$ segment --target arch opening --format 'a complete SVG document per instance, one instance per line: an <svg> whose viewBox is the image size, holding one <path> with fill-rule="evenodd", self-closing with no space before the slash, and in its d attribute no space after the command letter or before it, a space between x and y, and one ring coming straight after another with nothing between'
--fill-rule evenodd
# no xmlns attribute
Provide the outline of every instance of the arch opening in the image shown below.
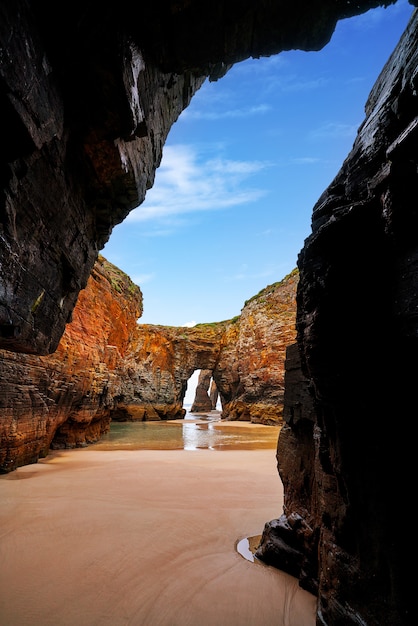
<svg viewBox="0 0 418 626"><path fill-rule="evenodd" d="M204 413L214 411L220 412L222 409L221 397L215 381L213 377L213 371L205 369L196 369L188 380L184 399L183 406L187 413Z"/></svg>

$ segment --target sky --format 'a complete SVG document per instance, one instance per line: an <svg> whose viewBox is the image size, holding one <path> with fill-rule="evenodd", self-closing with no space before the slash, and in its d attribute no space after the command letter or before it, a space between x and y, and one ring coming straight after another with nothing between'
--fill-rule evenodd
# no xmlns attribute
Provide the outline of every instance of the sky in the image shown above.
<svg viewBox="0 0 418 626"><path fill-rule="evenodd" d="M353 145L357 130L364 118L364 108L369 92L406 26L413 9L406 0L400 0L393 6L371 10L365 14L339 22L330 43L320 52L288 51L268 58L252 59L237 64L221 79L215 82L206 81L170 131L153 186L140 206L132 211L121 225L116 226L101 253L139 285L143 294L143 314L138 323L184 326L226 320L239 315L246 301L268 285L281 280L296 267L298 255L311 231L311 217L314 204L336 175Z"/></svg>

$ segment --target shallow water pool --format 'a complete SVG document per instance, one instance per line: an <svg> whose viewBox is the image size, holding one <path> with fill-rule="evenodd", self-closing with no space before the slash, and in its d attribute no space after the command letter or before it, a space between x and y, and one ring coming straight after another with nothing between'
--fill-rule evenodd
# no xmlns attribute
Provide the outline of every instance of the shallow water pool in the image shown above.
<svg viewBox="0 0 418 626"><path fill-rule="evenodd" d="M280 427L259 425L245 422L222 422L218 411L213 411L207 414L193 414L187 413L184 420L149 422L112 422L108 433L104 435L98 443L92 445L89 449L102 450L135 450L140 449L163 450L168 449L197 450L201 449L222 450L238 449L242 450L259 449L276 449Z"/></svg>

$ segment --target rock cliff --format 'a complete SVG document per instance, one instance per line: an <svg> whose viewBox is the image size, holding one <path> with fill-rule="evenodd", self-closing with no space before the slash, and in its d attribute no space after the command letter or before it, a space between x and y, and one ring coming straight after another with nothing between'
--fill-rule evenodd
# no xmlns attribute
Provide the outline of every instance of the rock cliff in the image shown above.
<svg viewBox="0 0 418 626"><path fill-rule="evenodd" d="M142 313L142 295L138 287L122 272L100 256L94 267L86 288L81 292L71 323L67 325L66 330L54 354L42 357L15 353L4 350L0 350L0 472L10 471L21 465L35 462L47 454L50 448L74 447L97 441L109 427L111 412L120 388L124 360L136 327L136 321Z"/></svg>
<svg viewBox="0 0 418 626"><path fill-rule="evenodd" d="M265 424L281 424L283 407L284 371L285 348L295 340L296 294L298 271L296 270L280 282L269 286L245 305L240 316L231 320L198 325L192 328L138 324L124 362L123 379L115 408L112 413L112 420L127 420L174 419L184 417L183 403L188 381L195 370L202 370L200 382L202 392L197 399L193 410L211 411L212 402L207 392L212 376L222 405L222 417L229 419L242 419Z"/></svg>
<svg viewBox="0 0 418 626"><path fill-rule="evenodd" d="M221 373L219 379L214 375L221 397L226 397L224 375L231 379L227 381L228 401L223 403L223 416L232 419L246 420L255 423L269 424L273 425L281 422L284 396L284 375L286 348L293 343L296 336L295 320L296 316L296 292L299 274L296 269L282 281L269 286L245 303L235 329L231 329L231 334L226 338L218 369Z"/></svg>
<svg viewBox="0 0 418 626"><path fill-rule="evenodd" d="M182 407L188 380L195 370L202 370L200 382L201 390L195 410L211 410L212 403L207 393L212 375L221 401L223 418L244 420L271 425L281 423L283 410L284 366L286 347L296 340L295 318L296 314L296 291L299 271L295 270L279 282L267 287L244 305L240 316L232 320L207 324L200 324L192 328L139 325L131 346L129 371L132 383L131 390L125 400L127 406L136 407L134 411L128 408L124 416L130 413L129 419L150 419L152 409L162 419L183 417L185 412Z"/></svg>
<svg viewBox="0 0 418 626"><path fill-rule="evenodd" d="M418 224L418 122L417 76L418 58L418 16L416 11L407 29L381 73L366 103L366 115L353 147L336 178L314 206L311 234L297 260L300 272L297 300L297 346L289 348L286 368L285 421L278 443L278 466L285 490L284 515L267 525L258 556L299 576L302 584L318 594L318 624L412 624L416 619L411 573L406 557L409 524L404 522L403 510L413 491L415 441L411 434L411 420L416 412L415 384L418 377L418 252L416 235Z"/></svg>
<svg viewBox="0 0 418 626"><path fill-rule="evenodd" d="M295 339L295 307L297 271L263 291L244 306L241 317L230 321L199 325L193 328L140 325L137 321L142 312L142 296L139 288L122 272L100 256L86 287L81 293L73 314L55 354L41 357L14 353L4 350L0 352L0 412L0 470L6 472L45 456L49 449L83 446L98 440L109 427L110 421L142 421L184 418L183 403L188 380L195 370L201 369L200 385L202 393L194 410L211 411L212 402L207 392L213 375L223 407L223 416L235 419L250 419L267 424L280 422L283 408L284 360L275 361L274 357ZM252 375L248 370L251 363L257 368ZM273 307L277 308L274 314L264 314Z"/></svg>

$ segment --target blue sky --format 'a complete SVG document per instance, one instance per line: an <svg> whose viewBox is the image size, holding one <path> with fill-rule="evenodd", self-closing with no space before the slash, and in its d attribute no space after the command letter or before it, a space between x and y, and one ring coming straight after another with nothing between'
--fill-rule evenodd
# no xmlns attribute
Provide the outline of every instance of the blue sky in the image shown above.
<svg viewBox="0 0 418 626"><path fill-rule="evenodd" d="M359 126L364 118L364 107L370 90L403 31L413 10L406 0L399 0L394 6L372 10L363 15L339 22L330 43L320 52L289 51L276 56L238 63L218 82L205 82L170 131L153 187L140 207L132 211L123 223L115 227L109 241L101 252L111 262L128 274L141 289L144 297L144 313L138 322L178 326L225 320L239 314L246 301L266 286L280 280L296 266L298 254L310 232L312 208L321 194L331 182L351 149Z"/></svg>

